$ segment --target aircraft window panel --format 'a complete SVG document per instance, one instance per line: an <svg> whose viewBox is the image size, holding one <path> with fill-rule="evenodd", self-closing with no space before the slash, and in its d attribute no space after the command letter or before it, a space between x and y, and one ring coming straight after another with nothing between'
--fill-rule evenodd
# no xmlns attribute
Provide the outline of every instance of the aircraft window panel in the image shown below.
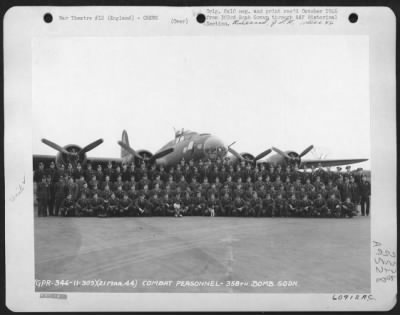
<svg viewBox="0 0 400 315"><path fill-rule="evenodd" d="M191 140L188 146L188 150L191 150L193 147L194 142L192 141Z"/></svg>

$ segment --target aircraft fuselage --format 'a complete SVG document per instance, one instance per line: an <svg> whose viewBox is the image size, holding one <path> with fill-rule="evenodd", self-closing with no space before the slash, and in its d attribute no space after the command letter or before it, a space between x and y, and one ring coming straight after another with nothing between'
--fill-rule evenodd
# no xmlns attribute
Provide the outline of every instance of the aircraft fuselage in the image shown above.
<svg viewBox="0 0 400 315"><path fill-rule="evenodd" d="M159 150L156 152L160 152L169 148L174 148L173 152L163 157L156 160L156 164L167 166L177 165L183 158L185 161L194 160L207 159L214 160L225 157L228 151L223 142L218 138L210 134L199 134L195 132L185 132L169 142Z"/></svg>

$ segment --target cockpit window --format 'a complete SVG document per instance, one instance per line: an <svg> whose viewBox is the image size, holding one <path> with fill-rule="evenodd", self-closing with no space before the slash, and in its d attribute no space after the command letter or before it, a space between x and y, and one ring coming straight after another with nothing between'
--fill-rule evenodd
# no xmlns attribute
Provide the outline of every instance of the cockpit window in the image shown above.
<svg viewBox="0 0 400 315"><path fill-rule="evenodd" d="M178 136L175 140L175 144L176 144L184 140L184 137L182 136Z"/></svg>

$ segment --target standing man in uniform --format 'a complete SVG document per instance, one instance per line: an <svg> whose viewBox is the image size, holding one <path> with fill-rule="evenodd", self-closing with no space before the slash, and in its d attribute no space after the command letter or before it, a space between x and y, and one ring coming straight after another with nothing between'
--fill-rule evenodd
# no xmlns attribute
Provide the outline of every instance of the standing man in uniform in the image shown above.
<svg viewBox="0 0 400 315"><path fill-rule="evenodd" d="M229 191L225 191L222 198L220 200L220 204L221 214L219 215L226 216L231 216L233 207L232 202L232 200L228 192Z"/></svg>
<svg viewBox="0 0 400 315"><path fill-rule="evenodd" d="M260 217L262 213L262 201L260 197L259 199L257 192L254 191L252 197L249 202L249 209L248 213L250 217L251 216L256 217L254 216Z"/></svg>
<svg viewBox="0 0 400 315"><path fill-rule="evenodd" d="M65 184L64 179L63 177L59 177L58 181L55 185L55 200L54 215L56 216L61 215L60 213L60 209L62 205L62 203L66 195L66 188Z"/></svg>
<svg viewBox="0 0 400 315"><path fill-rule="evenodd" d="M38 217L47 216L47 211L49 196L49 185L48 185L46 176L43 175L41 182L38 184L37 189L38 212Z"/></svg>
<svg viewBox="0 0 400 315"><path fill-rule="evenodd" d="M56 184L50 174L47 175L48 192L49 196L48 197L48 214L51 216L55 215L54 214L55 196L55 184Z"/></svg>
<svg viewBox="0 0 400 315"><path fill-rule="evenodd" d="M359 186L360 198L361 208L361 212L362 216L369 216L370 208L371 185L369 181L368 182L365 175L363 175Z"/></svg>
<svg viewBox="0 0 400 315"><path fill-rule="evenodd" d="M265 198L263 200L262 207L263 205L262 212L262 216L273 217L275 214L275 205L274 201L269 193L267 193Z"/></svg>

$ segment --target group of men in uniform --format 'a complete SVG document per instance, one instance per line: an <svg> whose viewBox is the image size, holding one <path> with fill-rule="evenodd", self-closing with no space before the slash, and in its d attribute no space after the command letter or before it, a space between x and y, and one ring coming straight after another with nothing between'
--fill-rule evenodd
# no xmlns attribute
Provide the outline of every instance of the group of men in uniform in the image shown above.
<svg viewBox="0 0 400 315"><path fill-rule="evenodd" d="M56 166L53 161L46 168L42 162L34 173L39 216L96 216L100 217L121 216L197 216L286 217L352 217L357 214L356 206L361 204L361 215L369 215L371 187L361 168L352 172L349 165L343 173L340 167L333 171L329 168L298 169L297 165L284 167L262 164L255 165L244 161L236 163L220 159L216 161L181 161L177 166L166 168L153 164L149 165L144 163L138 166L133 163L129 164L115 165L110 161L104 169L100 164L94 169L89 162L84 168L78 163L75 168L72 164Z"/></svg>

